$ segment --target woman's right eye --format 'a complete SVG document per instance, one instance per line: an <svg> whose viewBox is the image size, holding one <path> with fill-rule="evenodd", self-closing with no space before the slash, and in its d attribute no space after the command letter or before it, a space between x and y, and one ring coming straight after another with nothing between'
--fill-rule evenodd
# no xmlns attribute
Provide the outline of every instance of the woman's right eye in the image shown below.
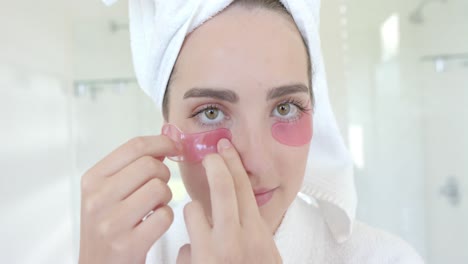
<svg viewBox="0 0 468 264"><path fill-rule="evenodd" d="M219 114L219 110L217 109L208 109L204 111L204 115L210 120L215 120L216 118Z"/></svg>
<svg viewBox="0 0 468 264"><path fill-rule="evenodd" d="M194 118L197 120L197 123L202 126L217 126L222 124L226 118L226 117L223 111L218 108L213 106L209 106L199 111L192 116Z"/></svg>

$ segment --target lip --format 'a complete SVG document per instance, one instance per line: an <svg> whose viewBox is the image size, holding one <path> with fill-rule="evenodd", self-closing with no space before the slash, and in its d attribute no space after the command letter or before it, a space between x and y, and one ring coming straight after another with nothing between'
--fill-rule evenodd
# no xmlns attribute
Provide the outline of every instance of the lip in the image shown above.
<svg viewBox="0 0 468 264"><path fill-rule="evenodd" d="M264 205L270 201L274 194L274 192L277 188L270 189L262 188L260 189L258 189L254 190L254 193L255 197L258 207L260 207Z"/></svg>

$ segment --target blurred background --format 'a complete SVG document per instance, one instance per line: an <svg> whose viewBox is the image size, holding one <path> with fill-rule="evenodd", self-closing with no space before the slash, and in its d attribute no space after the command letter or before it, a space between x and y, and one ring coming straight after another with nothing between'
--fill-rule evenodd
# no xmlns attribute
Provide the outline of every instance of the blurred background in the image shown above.
<svg viewBox="0 0 468 264"><path fill-rule="evenodd" d="M431 264L468 262L468 106L468 0L404 0L386 1L364 0L327 0L322 3L322 42L328 75L331 98L340 128L354 158L359 199L358 218L374 226L390 231L406 240ZM50 0L38 1L0 1L0 175L0 263L77 263L79 236L80 178L85 171L112 150L134 136L158 134L162 120L150 99L140 91L134 77L130 53L127 8L127 0L107 9L99 0L71 1ZM184 196L184 188L172 163L173 176L170 184L174 191L175 202Z"/></svg>

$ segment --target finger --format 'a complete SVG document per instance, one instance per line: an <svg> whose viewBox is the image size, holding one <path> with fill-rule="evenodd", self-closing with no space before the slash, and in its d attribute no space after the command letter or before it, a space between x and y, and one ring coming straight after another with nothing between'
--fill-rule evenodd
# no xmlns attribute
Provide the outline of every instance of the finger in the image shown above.
<svg viewBox="0 0 468 264"><path fill-rule="evenodd" d="M158 159L163 160L165 156L173 156L177 155L178 151L176 144L166 136L162 135L156 136L145 136L133 138L109 154L88 171L85 175L89 175L89 177L109 177L122 169L139 158L145 156L151 156Z"/></svg>
<svg viewBox="0 0 468 264"><path fill-rule="evenodd" d="M236 193L239 209L239 215L241 223L248 221L252 217L259 216L259 211L248 175L243 165L240 157L237 151L228 139L221 139L218 143L218 151L223 158L225 163L232 175Z"/></svg>
<svg viewBox="0 0 468 264"><path fill-rule="evenodd" d="M164 206L159 208L151 215L137 226L131 234L132 240L137 242L146 245L145 250L148 251L151 247L169 228L173 221L174 217L173 212L171 208L167 206Z"/></svg>
<svg viewBox="0 0 468 264"><path fill-rule="evenodd" d="M145 156L138 159L123 169L113 176L105 179L106 183L99 192L102 202L106 204L111 204L123 200L149 181L156 178L165 183L169 182L170 172L167 166L162 162L150 156Z"/></svg>
<svg viewBox="0 0 468 264"><path fill-rule="evenodd" d="M184 216L185 222L189 236L191 242L193 246L195 251L199 252L199 251L204 249L206 239L209 235L211 228L204 212L202 205L197 201L193 201L184 206Z"/></svg>
<svg viewBox="0 0 468 264"><path fill-rule="evenodd" d="M202 164L205 169L210 192L212 219L214 228L218 227L222 228L226 227L226 230L230 230L233 225L239 224L238 206L232 177L222 157L217 154L211 154L204 157Z"/></svg>
<svg viewBox="0 0 468 264"><path fill-rule="evenodd" d="M191 248L190 244L186 244L180 248L179 251L176 263L179 264L190 264L191 262Z"/></svg>
<svg viewBox="0 0 468 264"><path fill-rule="evenodd" d="M115 216L121 218L125 225L132 227L136 226L148 213L156 208L167 205L172 198L172 193L167 184L158 179L153 179L147 183L138 190L123 201L117 209L120 215Z"/></svg>

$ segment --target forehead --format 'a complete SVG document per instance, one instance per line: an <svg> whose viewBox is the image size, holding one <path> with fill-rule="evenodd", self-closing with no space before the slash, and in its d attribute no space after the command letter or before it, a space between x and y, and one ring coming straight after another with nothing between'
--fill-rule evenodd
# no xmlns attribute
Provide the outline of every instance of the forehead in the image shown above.
<svg viewBox="0 0 468 264"><path fill-rule="evenodd" d="M247 9L235 6L229 8L207 22L190 34L187 38L181 50L176 66L176 74L174 81L175 93L181 93L194 87L203 87L231 89L241 93L245 90L250 92L293 83L308 83L308 60L305 46L300 34L293 21L286 15L264 9Z"/></svg>

